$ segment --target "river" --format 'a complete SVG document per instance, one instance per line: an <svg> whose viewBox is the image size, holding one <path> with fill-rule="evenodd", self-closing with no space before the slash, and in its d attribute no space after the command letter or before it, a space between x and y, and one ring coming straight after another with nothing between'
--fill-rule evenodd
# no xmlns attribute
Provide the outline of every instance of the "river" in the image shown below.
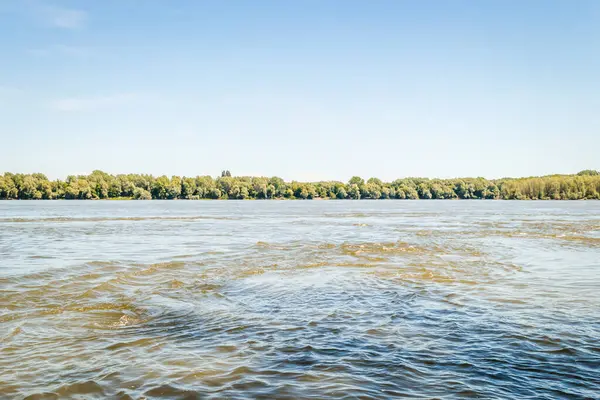
<svg viewBox="0 0 600 400"><path fill-rule="evenodd" d="M306 398L484 398L489 399L600 398L600 201L383 201L0 201L0 398L82 398L151 399L240 398L289 399Z"/></svg>

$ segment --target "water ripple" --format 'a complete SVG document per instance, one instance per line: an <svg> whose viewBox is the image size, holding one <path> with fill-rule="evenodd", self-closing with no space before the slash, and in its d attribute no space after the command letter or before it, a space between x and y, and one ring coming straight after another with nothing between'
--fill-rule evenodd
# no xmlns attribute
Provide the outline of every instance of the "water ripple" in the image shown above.
<svg viewBox="0 0 600 400"><path fill-rule="evenodd" d="M206 209L181 211L174 201L170 215L159 215L161 210L150 207L147 214L130 217L111 212L111 203L94 208L94 215L85 215L76 203L61 210L77 216L21 214L14 205L0 222L7 228L0 233L0 248L4 254L0 282L0 398L52 399L57 398L179 399L196 398L365 398L369 399L408 398L596 398L600 392L600 281L597 239L599 209L595 206L547 206L529 203L476 202L465 209L461 202L414 203L376 202L355 203L331 202L320 205L292 202L218 204L201 202Z"/></svg>

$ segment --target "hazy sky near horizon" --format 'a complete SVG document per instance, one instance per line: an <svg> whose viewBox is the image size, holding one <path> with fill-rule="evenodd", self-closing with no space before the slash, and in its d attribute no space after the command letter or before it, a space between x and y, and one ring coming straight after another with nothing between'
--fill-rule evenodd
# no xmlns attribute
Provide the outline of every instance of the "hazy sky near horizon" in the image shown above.
<svg viewBox="0 0 600 400"><path fill-rule="evenodd" d="M409 176L447 177L466 176L503 177L575 172L600 165L600 0L426 1L376 0L228 1L138 0L68 1L17 0L0 2L0 141L1 145L0 171L45 173L53 179L100 169L110 173L143 173L175 175L215 175L228 168L235 175L275 175L295 180L346 179L353 175L389 180Z"/></svg>

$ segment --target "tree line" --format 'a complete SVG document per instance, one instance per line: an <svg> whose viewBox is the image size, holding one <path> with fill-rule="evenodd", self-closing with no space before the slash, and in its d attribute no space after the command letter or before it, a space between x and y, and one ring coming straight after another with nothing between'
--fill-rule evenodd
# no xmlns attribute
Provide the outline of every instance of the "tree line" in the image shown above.
<svg viewBox="0 0 600 400"><path fill-rule="evenodd" d="M160 199L375 199L492 199L523 200L527 199L556 200L600 199L600 173L595 170L585 170L573 175L553 175L538 177L493 179L473 178L440 179L418 178L407 178L384 182L377 178L364 179L354 176L346 183L338 181L304 182L286 182L278 177L260 177L232 176L228 169L216 178L209 176L185 177L174 176L170 177L139 174L126 174L112 175L95 169L90 175L72 175L63 180L50 180L42 173L26 174L6 173L0 176L0 199L137 199L141 200Z"/></svg>

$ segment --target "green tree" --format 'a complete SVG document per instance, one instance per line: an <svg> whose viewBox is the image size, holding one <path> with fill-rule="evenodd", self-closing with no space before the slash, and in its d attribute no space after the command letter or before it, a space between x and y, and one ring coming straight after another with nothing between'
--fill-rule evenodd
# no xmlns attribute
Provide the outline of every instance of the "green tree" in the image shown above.
<svg viewBox="0 0 600 400"><path fill-rule="evenodd" d="M600 172L597 170L593 170L589 169L587 170L583 170L577 173L578 176L596 176L600 175Z"/></svg>
<svg viewBox="0 0 600 400"><path fill-rule="evenodd" d="M348 185L356 185L360 187L361 186L365 184L364 180L361 178L357 176L354 176L349 180Z"/></svg>
<svg viewBox="0 0 600 400"><path fill-rule="evenodd" d="M197 191L196 180L193 178L188 178L184 177L182 180L181 187L181 197L185 199L189 199L195 196L197 196L196 191Z"/></svg>
<svg viewBox="0 0 600 400"><path fill-rule="evenodd" d="M146 190L142 188L136 187L133 194L133 198L137 200L150 200L152 199L152 195Z"/></svg>
<svg viewBox="0 0 600 400"><path fill-rule="evenodd" d="M348 190L347 192L349 197L352 199L357 199L357 200L361 198L360 189L358 185L359 184L354 183L349 185Z"/></svg>
<svg viewBox="0 0 600 400"><path fill-rule="evenodd" d="M151 194L154 199L167 199L169 194L169 188L171 183L168 177L163 175L155 180L152 187Z"/></svg>
<svg viewBox="0 0 600 400"><path fill-rule="evenodd" d="M516 200L531 199L551 200L558 199L600 199L600 175L594 170L586 170L574 175L556 175L522 178L505 178L491 181L481 178L440 179L414 178L398 179L392 182L384 182L372 176L366 183L359 177L354 177L346 184L336 181L306 182L293 181L289 183L278 177L233 177L225 171L216 180L209 176L185 177L155 177L143 174L111 175L97 169L88 175L70 175L64 180L49 181L42 173L24 174L6 173L0 176L0 199L97 199L122 197L148 198L148 193L154 199L197 199L201 198L220 199L257 199L290 198L309 199L320 198L343 199L419 199L454 199L512 199Z"/></svg>
<svg viewBox="0 0 600 400"><path fill-rule="evenodd" d="M177 199L181 195L182 183L181 178L177 176L173 176L168 186L167 191L167 198L170 199Z"/></svg>

